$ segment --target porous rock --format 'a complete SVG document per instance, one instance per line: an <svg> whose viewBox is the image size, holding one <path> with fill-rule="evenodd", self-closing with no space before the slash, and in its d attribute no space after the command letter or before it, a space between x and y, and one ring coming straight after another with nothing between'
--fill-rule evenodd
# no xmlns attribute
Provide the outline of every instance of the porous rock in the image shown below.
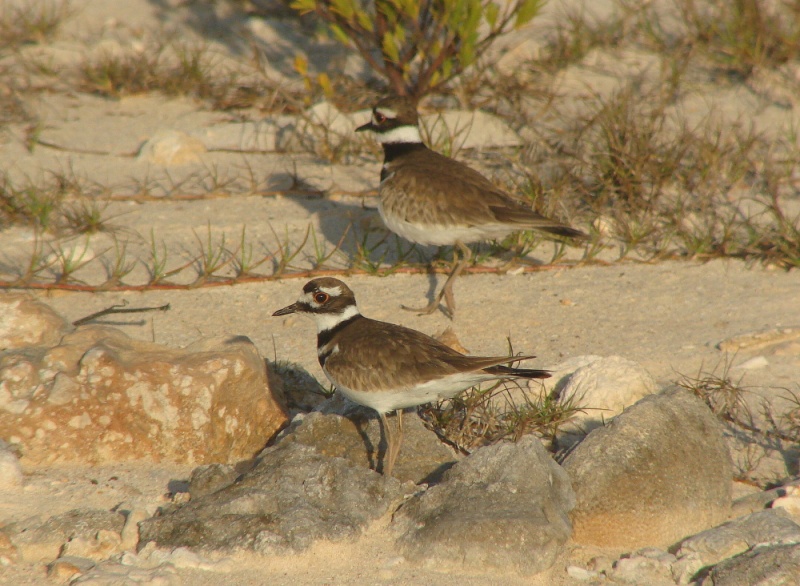
<svg viewBox="0 0 800 586"><path fill-rule="evenodd" d="M715 566L703 581L701 586L770 586L800 584L800 543L793 543L756 548L743 554L727 559Z"/></svg>
<svg viewBox="0 0 800 586"><path fill-rule="evenodd" d="M552 459L536 437L527 436L515 444L505 443L482 448L458 463L445 473L442 482L410 500L395 515L394 526L399 535L398 543L404 556L412 562L444 569L490 570L531 574L543 571L552 566L571 532L568 513L575 503L568 476Z"/></svg>
<svg viewBox="0 0 800 586"><path fill-rule="evenodd" d="M47 305L25 294L0 292L0 351L38 345L55 345L63 335L72 329L67 321Z"/></svg>
<svg viewBox="0 0 800 586"><path fill-rule="evenodd" d="M248 549L263 553L270 553L303 550L319 539L336 541L356 537L372 521L396 506L412 488L393 478L385 478L363 466L356 466L344 458L332 458L297 442L283 442L264 451L255 467L229 486L190 502L177 509L140 523L140 545L152 540L160 547L186 547L203 550L224 550Z"/></svg>
<svg viewBox="0 0 800 586"><path fill-rule="evenodd" d="M570 475L577 497L577 504L572 514L574 529L573 539L578 543L612 547L665 547L684 537L713 526L727 518L731 502L732 465L720 424L704 403L686 391L675 389L646 397L607 424L591 432L564 461L564 467Z"/></svg>
<svg viewBox="0 0 800 586"><path fill-rule="evenodd" d="M60 344L34 356L18 356L15 363L0 370L0 381L9 381L9 372L20 373L25 366L26 383L14 383L13 410L0 399L0 435L19 445L24 463L49 464L64 461L95 463L136 459L165 460L187 463L229 462L253 457L286 421L286 414L270 392L264 362L253 344L245 337L209 339L179 350L148 342L133 340L115 328L89 325L63 337Z"/></svg>

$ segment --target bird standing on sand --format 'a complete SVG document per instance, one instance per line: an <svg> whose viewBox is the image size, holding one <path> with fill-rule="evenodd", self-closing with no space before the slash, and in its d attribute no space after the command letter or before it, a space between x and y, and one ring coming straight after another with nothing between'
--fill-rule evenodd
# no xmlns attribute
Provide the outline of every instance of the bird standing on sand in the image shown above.
<svg viewBox="0 0 800 586"><path fill-rule="evenodd" d="M561 237L586 238L586 234L543 216L511 197L478 172L462 163L431 150L421 140L415 103L411 99L403 97L388 97L378 102L373 109L371 121L357 128L356 132L371 131L384 150L384 162L381 172L379 212L389 230L413 242L425 245L452 245L461 251L461 260L455 263L442 289L429 305L421 309L405 308L429 314L436 310L444 296L447 314L452 316L455 310L455 302L452 290L454 280L465 268L471 257L467 243L501 238L515 231L534 229Z"/></svg>
<svg viewBox="0 0 800 586"><path fill-rule="evenodd" d="M409 328L364 317L359 312L353 292L345 283L337 279L325 277L311 280L304 286L302 294L295 303L274 312L273 316L297 313L309 316L316 322L318 360L328 379L350 400L378 411L387 448L383 460L383 473L390 477L399 452L403 437L402 412L404 408L452 397L464 390L488 380L521 378L534 379L550 377L549 371L507 367L503 364L530 359L534 356L477 357L462 354L431 337ZM385 415L393 410L397 412L397 434L390 429Z"/></svg>

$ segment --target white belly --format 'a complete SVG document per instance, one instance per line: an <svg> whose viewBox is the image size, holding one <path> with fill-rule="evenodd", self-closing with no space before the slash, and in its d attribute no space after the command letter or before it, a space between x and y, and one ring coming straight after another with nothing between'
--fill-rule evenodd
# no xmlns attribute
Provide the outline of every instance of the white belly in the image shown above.
<svg viewBox="0 0 800 586"><path fill-rule="evenodd" d="M330 381L349 399L354 402L374 409L380 413L388 413L395 410L420 405L434 401L453 397L459 393L484 381L498 378L493 376L478 372L458 373L407 388L400 388L395 390L373 391L358 391L345 387L336 381L325 371Z"/></svg>
<svg viewBox="0 0 800 586"><path fill-rule="evenodd" d="M383 205L379 203L378 210L383 221L389 230L412 242L425 245L434 245L439 246L452 245L456 242L469 243L504 237L515 230L515 228L500 224L490 224L474 226L453 224L446 225L440 224L423 224L413 223L394 215L387 215L384 210Z"/></svg>

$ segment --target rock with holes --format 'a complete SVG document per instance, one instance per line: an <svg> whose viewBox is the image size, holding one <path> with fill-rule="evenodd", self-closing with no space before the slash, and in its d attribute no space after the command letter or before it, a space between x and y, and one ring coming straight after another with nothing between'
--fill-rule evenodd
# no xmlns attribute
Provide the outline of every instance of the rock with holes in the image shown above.
<svg viewBox="0 0 800 586"><path fill-rule="evenodd" d="M732 466L720 423L701 400L683 390L673 390L644 398L615 418L607 426L593 430L564 461L564 467L570 475L577 497L577 504L573 512L574 540L579 543L601 546L634 548L647 546L666 547L684 537L713 526L726 519L731 505Z"/></svg>
<svg viewBox="0 0 800 586"><path fill-rule="evenodd" d="M399 533L398 544L405 557L413 562L444 570L511 571L527 575L543 571L552 566L572 531L568 515L575 502L568 476L553 460L536 437L526 436L516 444L504 443L482 448L458 463L445 473L442 482L410 500L394 516L394 528Z"/></svg>
<svg viewBox="0 0 800 586"><path fill-rule="evenodd" d="M253 344L246 337L206 340L180 350L132 339L113 327L85 326L65 336L57 346L5 355L0 363L0 383L12 396L12 401L0 399L0 436L19 446L22 463L45 464L68 461L95 463L135 459L166 460L189 463L233 462L254 456L286 421L286 415L270 391L264 362Z"/></svg>

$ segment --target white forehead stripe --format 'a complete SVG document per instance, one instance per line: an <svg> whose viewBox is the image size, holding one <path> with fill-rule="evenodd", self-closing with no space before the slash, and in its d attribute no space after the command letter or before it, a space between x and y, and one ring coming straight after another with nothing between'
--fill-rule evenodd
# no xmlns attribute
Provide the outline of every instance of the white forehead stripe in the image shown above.
<svg viewBox="0 0 800 586"><path fill-rule="evenodd" d="M319 290L323 292L328 294L333 297L341 296L342 292L341 287L337 286L332 287L319 287Z"/></svg>
<svg viewBox="0 0 800 586"><path fill-rule="evenodd" d="M422 142L418 127L416 126L409 125L407 126L401 126L385 132L373 134L378 142L383 144L402 143L420 143Z"/></svg>
<svg viewBox="0 0 800 586"><path fill-rule="evenodd" d="M386 107L379 107L381 108L376 108L376 112L383 115L387 118L392 119L397 118L398 115L396 111L390 108Z"/></svg>

